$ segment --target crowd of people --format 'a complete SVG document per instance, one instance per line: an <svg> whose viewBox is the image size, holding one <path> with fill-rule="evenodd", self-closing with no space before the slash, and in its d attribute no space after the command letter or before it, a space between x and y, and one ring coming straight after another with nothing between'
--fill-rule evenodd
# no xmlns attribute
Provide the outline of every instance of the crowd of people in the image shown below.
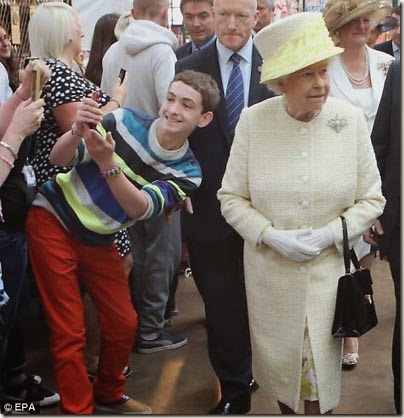
<svg viewBox="0 0 404 418"><path fill-rule="evenodd" d="M395 292L396 314L392 347L395 408L401 414L400 303L400 6L393 8L383 0L329 0L322 12L302 12L274 21L274 0L181 0L180 7L189 41L182 46L168 27L168 0L134 0L132 9L122 15L106 14L97 21L87 65L83 65L81 42L83 34L79 13L63 2L41 3L31 16L28 31L31 54L34 58L19 72L6 26L0 25L0 401L12 399L48 405L59 402L62 414L91 414L96 411L120 414L151 414L151 407L123 393L126 378L133 372L127 364L132 350L146 354L182 348L188 338L168 332L165 324L174 312L182 245L186 245L193 277L204 304L209 359L220 384L221 398L210 414L247 414L251 408L251 395L258 389L276 397L281 414L294 414L303 400L305 414L331 413L340 401L342 369L353 369L359 361L358 339L336 339L331 334L338 280L344 272L341 215L347 219L350 245L357 251L362 265L369 267L377 254L389 261ZM47 389L40 376L26 373L21 313L26 292L28 263L31 267L46 319L57 393ZM370 32L389 18L392 39L369 47Z"/></svg>

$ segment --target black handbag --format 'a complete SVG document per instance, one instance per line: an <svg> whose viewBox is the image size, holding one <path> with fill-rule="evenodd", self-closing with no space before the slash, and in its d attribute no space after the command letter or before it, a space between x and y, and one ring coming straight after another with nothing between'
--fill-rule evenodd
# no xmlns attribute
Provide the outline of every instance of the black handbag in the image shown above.
<svg viewBox="0 0 404 418"><path fill-rule="evenodd" d="M357 257L353 249L349 250L347 227L345 218L341 216L343 235L343 243L345 271L345 275L339 278L337 292L336 305L334 319L332 327L332 336L339 338L344 337L359 337L377 325L378 322L373 298L372 281L369 269L360 267ZM351 274L350 267L351 260L356 270Z"/></svg>

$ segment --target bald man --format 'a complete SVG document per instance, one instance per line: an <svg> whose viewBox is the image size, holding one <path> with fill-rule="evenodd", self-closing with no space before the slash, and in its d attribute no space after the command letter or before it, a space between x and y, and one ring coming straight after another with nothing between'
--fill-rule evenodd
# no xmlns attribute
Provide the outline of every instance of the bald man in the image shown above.
<svg viewBox="0 0 404 418"><path fill-rule="evenodd" d="M221 214L216 194L219 189L229 155L234 134L234 126L229 123L226 108L226 92L233 67L233 54L237 53L243 81L243 106L249 106L272 96L274 94L259 82L262 59L252 42L252 30L256 23L258 14L256 0L215 0L213 10L217 38L215 42L198 52L176 62L176 72L191 69L210 74L216 81L221 91L221 100L214 113L214 119L209 127L198 129L189 137L190 145L202 167L203 175L202 184L192 201L194 212L193 216L183 213L182 223L184 236L188 246L192 271L197 286L205 304L209 356L213 368L219 379L221 391L221 398L210 414L244 414L250 412L251 390L257 387L252 378L251 363L251 349L244 281L243 256L243 240L225 221Z"/></svg>

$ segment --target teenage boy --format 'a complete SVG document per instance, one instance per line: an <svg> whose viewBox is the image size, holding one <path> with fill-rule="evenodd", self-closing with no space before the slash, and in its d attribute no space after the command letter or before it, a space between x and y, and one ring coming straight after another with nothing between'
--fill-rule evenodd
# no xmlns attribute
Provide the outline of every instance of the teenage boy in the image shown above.
<svg viewBox="0 0 404 418"><path fill-rule="evenodd" d="M202 73L190 71L177 75L171 83L158 119L127 109L119 109L102 118L102 113L93 100L85 98L78 109L76 121L70 132L63 135L54 146L50 156L52 164L63 165L75 158L76 164L69 173L57 175L43 185L28 216L27 227L28 242L34 271L50 330L50 348L53 358L55 375L61 398L62 413L92 414L94 397L97 409L114 413L152 413L149 407L122 394L125 379L122 373L130 355L137 324L136 316L131 303L127 279L113 241L114 232L133 224L137 221L173 211L201 184L201 169L188 144L187 138L195 128L207 126L213 117L212 111L219 100L219 91L213 79ZM94 380L94 389L89 382L83 356L85 343L82 301L79 286L79 277L96 305L101 328L102 340L98 372Z"/></svg>

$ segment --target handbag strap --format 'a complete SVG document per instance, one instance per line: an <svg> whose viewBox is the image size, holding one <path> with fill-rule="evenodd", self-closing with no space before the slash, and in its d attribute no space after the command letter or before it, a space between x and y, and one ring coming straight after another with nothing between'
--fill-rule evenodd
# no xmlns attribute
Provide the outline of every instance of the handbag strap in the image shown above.
<svg viewBox="0 0 404 418"><path fill-rule="evenodd" d="M343 250L344 258L345 272L346 274L350 274L350 259L349 248L348 237L346 220L344 216L340 216L342 224L343 240Z"/></svg>
<svg viewBox="0 0 404 418"><path fill-rule="evenodd" d="M355 268L357 270L361 269L361 267L356 254L353 248L350 251L350 257Z"/></svg>
<svg viewBox="0 0 404 418"><path fill-rule="evenodd" d="M349 249L347 226L346 220L344 216L340 216L342 224L343 238L343 246L344 260L345 270L346 274L350 274L350 263L351 259L356 270L360 270L360 265L356 254L353 248Z"/></svg>

